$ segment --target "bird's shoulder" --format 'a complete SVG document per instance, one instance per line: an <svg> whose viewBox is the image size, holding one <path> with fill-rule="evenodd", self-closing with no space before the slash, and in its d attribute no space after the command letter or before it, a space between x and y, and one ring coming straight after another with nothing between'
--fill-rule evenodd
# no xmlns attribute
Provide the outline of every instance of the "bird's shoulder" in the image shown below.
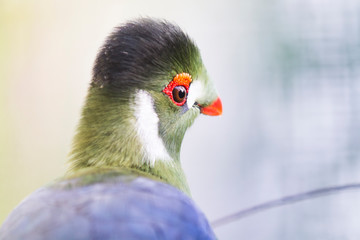
<svg viewBox="0 0 360 240"><path fill-rule="evenodd" d="M204 215L195 205L189 197L171 185L140 175L128 170L88 170L75 176L68 177L40 189L33 193L18 206L4 223L0 232L1 239L22 239L26 236L34 236L29 239L211 239L214 235Z"/></svg>

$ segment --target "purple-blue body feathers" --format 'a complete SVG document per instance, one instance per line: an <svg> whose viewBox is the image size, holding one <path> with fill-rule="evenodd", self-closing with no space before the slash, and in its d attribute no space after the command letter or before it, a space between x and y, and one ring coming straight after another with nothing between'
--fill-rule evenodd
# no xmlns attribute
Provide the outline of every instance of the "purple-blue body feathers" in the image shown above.
<svg viewBox="0 0 360 240"><path fill-rule="evenodd" d="M191 199L179 190L167 184L141 177L120 175L101 182L77 186L79 179L66 180L47 187L42 188L32 194L21 203L11 214L0 229L0 239L5 240L34 240L47 239L58 240L113 239L216 239L203 213L196 207Z"/></svg>

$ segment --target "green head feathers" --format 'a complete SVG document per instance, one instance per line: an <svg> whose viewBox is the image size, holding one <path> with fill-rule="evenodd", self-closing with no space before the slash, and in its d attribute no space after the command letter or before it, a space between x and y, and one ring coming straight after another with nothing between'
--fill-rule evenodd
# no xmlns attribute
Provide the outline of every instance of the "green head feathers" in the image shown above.
<svg viewBox="0 0 360 240"><path fill-rule="evenodd" d="M208 78L198 49L191 39L176 26L167 22L149 19L142 19L125 24L117 28L106 40L97 57L93 70L93 78L91 83L71 154L71 162L73 171L88 167L109 168L130 168L156 177L187 191L186 182L180 164L179 158L181 143L187 129L201 112L212 115L218 115L221 111L221 105L213 85ZM181 79L175 81L176 76Z"/></svg>

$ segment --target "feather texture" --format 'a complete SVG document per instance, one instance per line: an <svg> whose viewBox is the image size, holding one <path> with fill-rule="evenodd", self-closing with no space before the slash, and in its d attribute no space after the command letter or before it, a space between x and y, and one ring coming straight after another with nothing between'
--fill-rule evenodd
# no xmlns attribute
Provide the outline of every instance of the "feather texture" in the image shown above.
<svg viewBox="0 0 360 240"><path fill-rule="evenodd" d="M0 230L0 240L31 240L50 239L54 240L117 239L215 239L214 235L205 217L199 210L188 196L170 185L139 176L130 175L123 172L110 171L105 173L93 173L90 183L82 177L61 181L50 186L39 189L27 198L16 208L5 222Z"/></svg>

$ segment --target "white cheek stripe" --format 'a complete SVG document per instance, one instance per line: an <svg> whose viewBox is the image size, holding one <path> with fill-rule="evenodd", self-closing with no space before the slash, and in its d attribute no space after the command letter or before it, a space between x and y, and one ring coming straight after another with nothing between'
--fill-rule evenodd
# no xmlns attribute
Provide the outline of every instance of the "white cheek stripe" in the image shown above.
<svg viewBox="0 0 360 240"><path fill-rule="evenodd" d="M172 159L169 155L166 149L162 140L158 134L158 127L159 119L154 109L154 103L152 98L150 94L143 90L138 90L135 94L135 103L133 107L134 113L136 120L135 128L137 132L139 138L145 152L145 159L143 159L153 166L156 160L171 161Z"/></svg>
<svg viewBox="0 0 360 240"><path fill-rule="evenodd" d="M187 99L187 105L189 109L193 106L196 100L201 98L203 93L203 87L202 82L198 80L198 81L192 83L190 86Z"/></svg>

